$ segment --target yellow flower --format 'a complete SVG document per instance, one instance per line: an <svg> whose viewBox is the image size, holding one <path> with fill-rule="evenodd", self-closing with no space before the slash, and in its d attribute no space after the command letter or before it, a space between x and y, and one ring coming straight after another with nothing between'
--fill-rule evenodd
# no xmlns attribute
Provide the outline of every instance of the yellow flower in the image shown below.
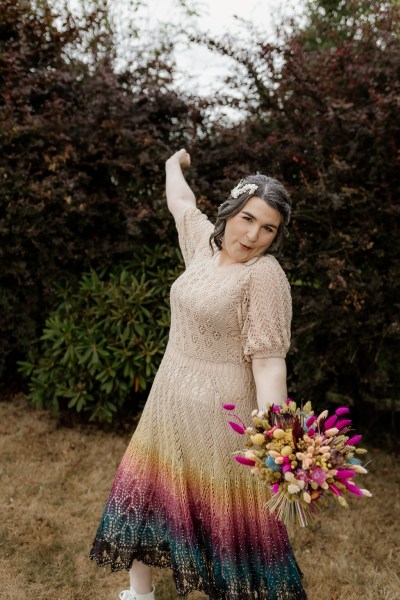
<svg viewBox="0 0 400 600"><path fill-rule="evenodd" d="M262 445L265 441L265 437L263 434L259 433L257 433L257 434L250 437L250 438L254 445Z"/></svg>
<svg viewBox="0 0 400 600"><path fill-rule="evenodd" d="M311 403L309 400L303 407L303 412L309 414L311 412L312 415L314 411L310 410L312 409Z"/></svg>
<svg viewBox="0 0 400 600"><path fill-rule="evenodd" d="M285 457L288 457L292 452L292 450L291 446L284 446L281 450L281 455Z"/></svg>
<svg viewBox="0 0 400 600"><path fill-rule="evenodd" d="M283 429L276 429L273 433L273 437L278 440L283 438L285 435L285 433Z"/></svg>

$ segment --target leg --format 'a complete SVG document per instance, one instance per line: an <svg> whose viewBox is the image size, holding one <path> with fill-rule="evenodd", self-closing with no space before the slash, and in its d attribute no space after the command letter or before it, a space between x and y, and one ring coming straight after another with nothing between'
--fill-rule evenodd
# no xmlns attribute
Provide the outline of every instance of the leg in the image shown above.
<svg viewBox="0 0 400 600"><path fill-rule="evenodd" d="M135 590L136 594L149 594L152 590L152 569L147 565L139 561L134 560L131 568L129 572L131 590Z"/></svg>

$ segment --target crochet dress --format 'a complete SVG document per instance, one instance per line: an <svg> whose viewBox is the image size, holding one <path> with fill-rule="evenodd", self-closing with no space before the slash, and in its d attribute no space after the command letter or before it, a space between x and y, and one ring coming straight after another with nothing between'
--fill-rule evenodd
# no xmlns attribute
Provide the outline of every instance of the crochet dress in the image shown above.
<svg viewBox="0 0 400 600"><path fill-rule="evenodd" d="M266 511L266 488L247 468L234 461L234 452L241 449L243 441L228 425L229 414L222 408L224 403L236 404L235 413L245 422L250 422L251 411L257 407L255 384L250 360L260 357L285 357L290 344L291 300L289 283L277 260L271 254L224 268L216 267L208 241L214 226L197 207L189 207L177 222L178 235L186 269L171 287L171 325L168 344L137 427L117 471L90 554L99 566L110 564L113 571L130 568L134 558L152 566L171 568L179 596L185 599L192 590L201 590L213 600L307 600L301 582L302 576L291 549L285 526Z"/></svg>

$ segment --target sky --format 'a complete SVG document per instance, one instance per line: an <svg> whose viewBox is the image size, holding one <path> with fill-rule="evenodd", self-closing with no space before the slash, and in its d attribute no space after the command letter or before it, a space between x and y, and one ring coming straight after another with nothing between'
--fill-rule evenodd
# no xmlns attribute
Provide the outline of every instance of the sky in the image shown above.
<svg viewBox="0 0 400 600"><path fill-rule="evenodd" d="M129 44L143 43L146 34L150 43L159 36L167 25L179 26L185 30L191 30L195 25L198 31L211 34L219 38L229 33L240 45L249 43L245 29L236 17L247 20L257 27L261 37L265 36L266 41L275 41L275 27L285 17L293 17L297 20L301 19L305 0L185 0L131 0L112 0L111 5L113 9L116 23L125 42L121 45L120 56L129 51ZM204 47L193 43L189 45L175 37L175 49L174 56L176 63L175 85L177 89L200 95L209 95L223 87L223 81L232 71L232 60L210 51ZM130 22L140 23L141 36L139 40L129 39L128 28ZM83 0L69 0L70 9L79 11ZM188 17L182 3L196 10L198 16ZM234 110L228 116L232 119L241 118Z"/></svg>
<svg viewBox="0 0 400 600"><path fill-rule="evenodd" d="M200 16L195 19L199 30L221 36L227 33L236 35L246 43L243 37L243 30L235 16L245 19L256 25L265 38L271 41L275 39L275 26L280 22L282 17L289 16L300 18L304 4L304 0L200 0L193 3ZM181 74L179 85L186 89L190 89L201 94L211 92L220 86L223 79L229 72L230 68L229 59L221 57L216 53L194 44L190 48L178 46L175 54L178 70ZM148 0L139 13L143 15L145 22L149 29L157 30L166 22L178 23L184 21L183 11L179 7L179 0Z"/></svg>

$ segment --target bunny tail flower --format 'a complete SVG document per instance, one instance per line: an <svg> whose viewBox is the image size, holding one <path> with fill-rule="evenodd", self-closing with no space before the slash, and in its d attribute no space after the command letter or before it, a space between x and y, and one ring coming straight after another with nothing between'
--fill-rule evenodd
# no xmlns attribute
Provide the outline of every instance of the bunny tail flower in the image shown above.
<svg viewBox="0 0 400 600"><path fill-rule="evenodd" d="M350 482L346 479L343 479L342 482L348 490L350 492L358 496L362 496L364 495L361 490L360 488L359 488L354 484Z"/></svg>
<svg viewBox="0 0 400 600"><path fill-rule="evenodd" d="M338 417L344 415L344 414L348 414L350 411L348 407L339 407L335 412L335 413Z"/></svg>
<svg viewBox="0 0 400 600"><path fill-rule="evenodd" d="M337 478L343 478L348 479L355 476L356 472L353 470L341 469L339 468L337 472Z"/></svg>
<svg viewBox="0 0 400 600"><path fill-rule="evenodd" d="M336 427L334 427L329 429L324 432L327 437L332 437L338 434L339 433L339 429Z"/></svg>
<svg viewBox="0 0 400 600"><path fill-rule="evenodd" d="M350 425L352 421L349 419L342 419L335 424L335 426L339 431Z"/></svg>
<svg viewBox="0 0 400 600"><path fill-rule="evenodd" d="M306 427L311 427L311 426L317 419L314 415L310 417L306 422Z"/></svg>
<svg viewBox="0 0 400 600"><path fill-rule="evenodd" d="M362 437L362 435L355 435L345 442L345 446L352 445L352 446L356 445L361 441Z"/></svg>
<svg viewBox="0 0 400 600"><path fill-rule="evenodd" d="M343 496L339 496L338 499L339 504L344 508L349 508L349 506L346 500Z"/></svg>
<svg viewBox="0 0 400 600"><path fill-rule="evenodd" d="M318 416L317 421L319 424L321 420L326 418L328 415L328 410L324 410L324 412L323 410L319 416Z"/></svg>
<svg viewBox="0 0 400 600"><path fill-rule="evenodd" d="M253 460L244 457L238 456L234 456L235 460L239 463L248 466L255 466L256 462L257 461Z"/></svg>
<svg viewBox="0 0 400 600"><path fill-rule="evenodd" d="M236 423L232 421L228 421L229 424L235 432L239 434L244 435L245 431L245 428Z"/></svg>
<svg viewBox="0 0 400 600"><path fill-rule="evenodd" d="M353 463L352 468L356 473L366 474L368 472L366 468L361 465L355 464L354 465Z"/></svg>
<svg viewBox="0 0 400 600"><path fill-rule="evenodd" d="M326 419L324 426L324 430L327 430L334 426L337 420L337 416L336 415L332 415L332 416Z"/></svg>
<svg viewBox="0 0 400 600"><path fill-rule="evenodd" d="M335 485L330 483L329 485L328 483L329 487L330 488L334 495L339 496L343 495L342 494L342 493Z"/></svg>

